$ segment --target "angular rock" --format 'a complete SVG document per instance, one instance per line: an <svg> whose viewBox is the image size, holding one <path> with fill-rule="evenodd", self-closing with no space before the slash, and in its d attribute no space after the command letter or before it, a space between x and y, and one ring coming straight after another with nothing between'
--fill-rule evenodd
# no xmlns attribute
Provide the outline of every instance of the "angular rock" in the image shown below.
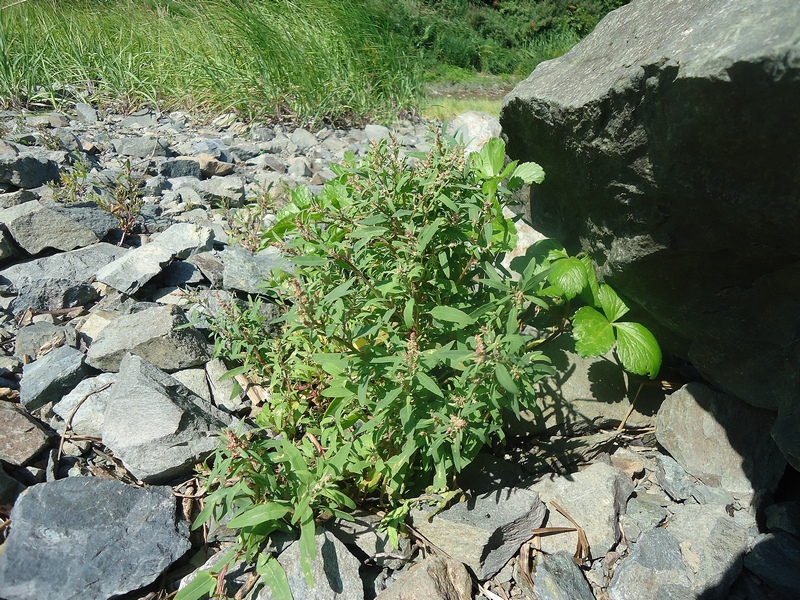
<svg viewBox="0 0 800 600"><path fill-rule="evenodd" d="M782 532L774 534L769 534L756 544L752 551L744 559L744 564L746 568L764 582L767 586L787 599L796 597L800 586L800 542L797 538Z"/></svg>
<svg viewBox="0 0 800 600"><path fill-rule="evenodd" d="M212 397L206 377L206 370L202 368L193 368L173 372L171 375L195 395L199 397L207 403L212 403Z"/></svg>
<svg viewBox="0 0 800 600"><path fill-rule="evenodd" d="M21 401L27 410L34 410L49 402L56 402L82 380L88 370L84 360L85 356L80 350L67 346L61 346L35 361L24 366L20 392Z"/></svg>
<svg viewBox="0 0 800 600"><path fill-rule="evenodd" d="M204 177L225 176L233 172L235 166L231 163L218 160L213 156L207 153L201 153L194 157L193 158L199 163L200 172Z"/></svg>
<svg viewBox="0 0 800 600"><path fill-rule="evenodd" d="M244 204L245 198L244 181L238 176L230 175L223 177L216 177L206 180L200 182L197 190L202 200L214 206L219 206L238 207Z"/></svg>
<svg viewBox="0 0 800 600"><path fill-rule="evenodd" d="M481 581L488 579L501 570L508 560L518 552L521 545L531 538L531 530L541 526L547 510L537 494L529 490L514 488L507 488L481 495L457 504L438 514L429 522L426 517L433 509L413 511L411 515L412 524L434 544L446 552L453 558L468 565Z"/></svg>
<svg viewBox="0 0 800 600"><path fill-rule="evenodd" d="M97 111L88 104L79 102L75 107L76 115L79 122L90 125L96 123L98 119Z"/></svg>
<svg viewBox="0 0 800 600"><path fill-rule="evenodd" d="M532 487L546 503L556 502L584 529L589 543L591 558L603 557L612 549L620 539L621 533L618 523L620 514L624 513L627 502L634 488L630 479L626 474L612 466L599 462L591 465L582 471L566 476L547 477ZM544 536L542 540L542 549L547 552L563 551L573 554L577 546L577 533L564 533L558 535ZM550 505L547 527L572 527L571 523Z"/></svg>
<svg viewBox="0 0 800 600"><path fill-rule="evenodd" d="M369 140L374 141L384 139L388 139L390 136L390 132L389 128L381 125L373 124L367 124L364 128L364 133ZM498 131L499 129L499 123L498 125Z"/></svg>
<svg viewBox="0 0 800 600"><path fill-rule="evenodd" d="M100 438L102 434L105 415L111 385L116 381L117 375L113 373L103 373L98 376L85 379L81 382L53 406L53 412L66 421L72 415L71 424L71 430L78 435Z"/></svg>
<svg viewBox="0 0 800 600"><path fill-rule="evenodd" d="M107 211L102 209L94 202L80 202L66 205L53 201L49 201L44 204L49 209L91 230L99 240L106 238L111 231L119 227L119 220Z"/></svg>
<svg viewBox="0 0 800 600"><path fill-rule="evenodd" d="M173 159L169 159L159 165L159 174L169 178L187 176L199 178L201 173L201 167L198 161L191 157L178 157Z"/></svg>
<svg viewBox="0 0 800 600"><path fill-rule="evenodd" d="M589 584L575 563L571 554L564 552L558 552L545 556L537 561L534 585L534 592L539 600L595 600Z"/></svg>
<svg viewBox="0 0 800 600"><path fill-rule="evenodd" d="M89 293L84 288L87 280L96 275L99 269L124 255L127 250L103 242L87 247L14 265L3 270L0 274L11 282L21 295L14 303L11 309L18 313L29 307L35 310L51 310L78 305L77 300Z"/></svg>
<svg viewBox="0 0 800 600"><path fill-rule="evenodd" d="M462 563L443 557L433 556L416 563L407 570L402 572L390 587L379 594L375 600L469 600L473 599L472 588L472 580L469 573Z"/></svg>
<svg viewBox="0 0 800 600"><path fill-rule="evenodd" d="M26 487L16 479L8 475L0 464L0 505L13 505L19 495Z"/></svg>
<svg viewBox="0 0 800 600"><path fill-rule="evenodd" d="M278 248L270 247L256 254L237 246L227 247L221 256L224 266L222 284L224 289L241 291L247 293L256 294L263 293L262 283L272 270L278 268L288 268L288 263Z"/></svg>
<svg viewBox="0 0 800 600"><path fill-rule="evenodd" d="M32 201L9 208L0 210L0 220L6 227L16 243L24 250L30 254L35 255L47 248L66 251L96 243L99 239L92 230L61 214L45 207L37 201Z"/></svg>
<svg viewBox="0 0 800 600"><path fill-rule="evenodd" d="M214 404L232 413L239 412L248 406L248 398L239 386L238 390L234 379L229 379L221 380L221 378L228 370L225 364L219 359L214 359L205 364L205 374Z"/></svg>
<svg viewBox="0 0 800 600"><path fill-rule="evenodd" d="M351 547L356 547L364 553L370 561L378 565L398 570L411 559L413 549L407 538L399 537L398 542L399 548L394 547L387 532L380 529L380 518L370 513L362 511L356 511L351 514L353 520L337 519L329 523L330 530L341 541Z"/></svg>
<svg viewBox="0 0 800 600"><path fill-rule="evenodd" d="M743 523L755 528L755 521L750 519L740 522L727 514L723 506L684 505L675 511L673 518L669 521L667 529L679 542L684 562L689 566L687 573L693 589L698 595L709 600L725 599L729 588L741 572L742 559L748 548L748 532Z"/></svg>
<svg viewBox="0 0 800 600"><path fill-rule="evenodd" d="M96 275L97 280L110 286L128 295L132 295L154 277L161 272L162 267L169 263L173 259L174 255L170 249L156 243L150 243L130 250L124 255L112 262L99 269Z"/></svg>
<svg viewBox="0 0 800 600"><path fill-rule="evenodd" d="M695 598L682 556L679 541L665 529L655 529L643 534L631 553L616 569L608 589L609 600L640 600L644 598Z"/></svg>
<svg viewBox="0 0 800 600"><path fill-rule="evenodd" d="M0 209L8 208L39 199L39 195L28 190L23 189L13 192L8 192L0 194Z"/></svg>
<svg viewBox="0 0 800 600"><path fill-rule="evenodd" d="M112 143L116 152L124 156L129 156L139 158L149 158L157 156L167 157L171 155L168 142L165 140L154 138L124 138L122 139L113 139Z"/></svg>
<svg viewBox="0 0 800 600"><path fill-rule="evenodd" d="M77 347L77 337L76 330L69 326L59 326L43 321L32 323L18 330L15 342L15 355L21 358L26 356L35 359L55 347L66 345Z"/></svg>
<svg viewBox="0 0 800 600"><path fill-rule="evenodd" d="M540 162L548 178L530 192L535 229L561 240L569 249L590 251L610 284L659 325L658 336L663 346L688 359L714 384L756 406L775 410L782 406L773 435L789 461L800 469L798 390L800 311L795 310L800 292L800 235L795 174L800 170L800 155L784 150L800 146L800 112L795 110L800 96L800 46L795 25L800 19L800 4L791 0L710 0L701 2L648 0L633 2L609 14L588 37L559 59L543 63L505 99L501 116L511 158ZM770 298L770 311L764 311L764 298Z"/></svg>
<svg viewBox="0 0 800 600"><path fill-rule="evenodd" d="M747 405L734 397L719 393L699 383L690 383L668 397L659 411L656 421L656 438L684 469L709 485L718 485L750 502L764 493L774 490L785 469L785 464L780 451L768 433L774 420L774 413Z"/></svg>
<svg viewBox="0 0 800 600"><path fill-rule="evenodd" d="M0 229L0 261L2 261L15 255L14 249L11 244L12 238L2 229Z"/></svg>
<svg viewBox="0 0 800 600"><path fill-rule="evenodd" d="M500 123L495 116L477 111L469 111L459 115L449 122L446 133L455 137L464 145L466 154L480 151L481 147L493 137L500 137L502 130Z"/></svg>
<svg viewBox="0 0 800 600"><path fill-rule="evenodd" d="M187 522L176 522L176 499L169 487L139 488L116 481L90 477L72 477L34 486L21 495L10 514L14 524L0 560L0 596L8 600L38 600L45 598L72 600L116 597L148 585L190 548Z"/></svg>
<svg viewBox="0 0 800 600"><path fill-rule="evenodd" d="M178 306L158 306L118 317L102 330L89 348L86 359L89 365L104 371L118 371L124 356L129 352L141 357L158 368L168 372L187 368L205 363L208 358L208 347L201 334L191 327L181 327L188 322L183 312Z"/></svg>
<svg viewBox="0 0 800 600"><path fill-rule="evenodd" d="M315 146L318 142L316 136L308 130L302 128L298 128L290 135L290 140L300 151L304 151Z"/></svg>
<svg viewBox="0 0 800 600"><path fill-rule="evenodd" d="M309 587L300 564L300 552L298 543L293 543L278 556L278 561L286 572L290 588L294 597L321 600L364 600L364 592L359 572L360 563L334 535L318 527L315 538L316 554L311 563L313 578L313 586ZM274 600L275 596L266 586L258 593L257 600Z"/></svg>
<svg viewBox="0 0 800 600"><path fill-rule="evenodd" d="M170 252L174 258L187 259L190 255L211 250L214 234L211 228L198 225L194 223L176 223L160 234L155 242Z"/></svg>
<svg viewBox="0 0 800 600"><path fill-rule="evenodd" d="M800 501L787 501L768 506L765 510L767 528L772 532L783 531L800 538Z"/></svg>
<svg viewBox="0 0 800 600"><path fill-rule="evenodd" d="M0 401L0 460L15 466L22 466L26 465L39 455L49 445L50 435L39 422L25 411L18 405L10 402Z"/></svg>
<svg viewBox="0 0 800 600"><path fill-rule="evenodd" d="M672 499L679 502L686 500L692 497L696 487L696 483L692 480L686 471L675 460L668 456L660 455L656 457L657 464L656 477L659 484Z"/></svg>
<svg viewBox="0 0 800 600"><path fill-rule="evenodd" d="M623 520L633 522L640 532L647 532L661 525L667 518L669 514L667 510L661 506L655 503L645 499L635 497L628 500L626 511ZM637 540L628 538L629 543Z"/></svg>
<svg viewBox="0 0 800 600"><path fill-rule="evenodd" d="M30 189L39 187L49 182L57 181L59 177L59 166L53 159L31 154L7 155L0 155L0 183L6 183L17 187Z"/></svg>
<svg viewBox="0 0 800 600"><path fill-rule="evenodd" d="M163 483L191 472L193 466L216 448L219 442L218 431L230 422L226 416L192 393L175 379L139 357L128 353L121 362L119 374L108 396L103 428L102 440L136 477L147 483Z"/></svg>

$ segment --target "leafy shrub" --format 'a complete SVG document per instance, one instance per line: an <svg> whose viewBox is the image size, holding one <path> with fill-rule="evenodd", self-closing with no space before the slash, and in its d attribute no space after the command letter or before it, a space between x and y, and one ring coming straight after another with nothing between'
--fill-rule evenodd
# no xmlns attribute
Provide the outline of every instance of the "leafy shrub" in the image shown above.
<svg viewBox="0 0 800 600"><path fill-rule="evenodd" d="M195 525L228 516L228 527L239 528L240 555L249 561L258 556L257 571L277 592L289 593L284 573L264 547L270 533L300 528L301 559L307 574L314 549L315 517L323 513L346 517L347 510L370 500L389 510L385 521L395 536L413 500L423 495L442 494L453 488L455 475L470 463L483 446L504 439L504 425L524 408L539 412L533 384L554 371L544 351L547 343L563 331L579 294L589 303L574 316L576 347L584 354L602 354L616 344L620 362L635 373L655 376L661 361L657 343L642 325L617 322L627 309L610 287L598 283L588 256L570 257L559 244L547 239L513 262L516 278L500 262L516 244L515 224L503 216L503 206L514 188L544 179L543 169L533 163L504 165L504 144L496 138L468 158L452 142L437 136L429 155L405 157L395 143L378 142L360 164L352 156L316 197L299 187L264 239L280 247L292 263L268 284L283 309L280 336L269 337L258 300L244 307L229 303L211 324L216 334L215 355L242 362L228 376L243 374L271 389L270 397L256 420L264 429L240 434L230 432L206 473L207 503Z"/></svg>

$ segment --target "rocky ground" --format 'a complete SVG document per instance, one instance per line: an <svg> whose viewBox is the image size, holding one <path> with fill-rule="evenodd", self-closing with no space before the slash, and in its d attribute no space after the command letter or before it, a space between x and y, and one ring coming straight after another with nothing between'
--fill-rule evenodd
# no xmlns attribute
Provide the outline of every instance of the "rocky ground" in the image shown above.
<svg viewBox="0 0 800 600"><path fill-rule="evenodd" d="M218 432L258 410L258 389L234 395L231 381L218 381L226 366L213 359L201 312L257 292L263 274L281 259L273 249L253 254L247 241L285 189L301 184L318 191L347 150L363 155L370 141L390 135L389 129L371 124L363 129L310 131L246 125L230 114L203 125L180 113L101 114L81 104L74 114L0 115L0 401L0 599L165 599L200 566L212 563L231 538L225 528L190 534L188 519L199 507L193 468L218 442ZM395 550L367 513L350 523L330 521L319 529L314 589L309 590L300 569L297 546L287 540L279 557L297 598L485 599L795 598L800 587L800 498L768 433L775 414L750 407L696 382L665 392L625 382L602 361L583 361L563 345L553 355L562 375L541 390L548 407L543 420L524 414L501 456L483 455L462 477L466 498L438 515L423 505L412 517L409 537ZM117 217L78 197L68 204L52 183L85 161L93 191L104 196L132 180L145 193L138 229L125 235ZM229 595L264 600L273 596L254 581L252 565L243 564L226 575ZM405 122L392 132L407 149L426 150L429 124ZM262 211L241 208L260 200Z"/></svg>

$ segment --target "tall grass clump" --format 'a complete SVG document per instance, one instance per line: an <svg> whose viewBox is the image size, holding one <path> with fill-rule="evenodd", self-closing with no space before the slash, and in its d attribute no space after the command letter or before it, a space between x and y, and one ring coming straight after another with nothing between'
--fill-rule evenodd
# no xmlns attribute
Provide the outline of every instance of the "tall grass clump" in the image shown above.
<svg viewBox="0 0 800 600"><path fill-rule="evenodd" d="M0 10L0 102L7 106L46 106L79 99L115 104L124 111L146 103L165 109L235 110L246 116L314 125L324 122L342 123L387 117L414 104L421 75L407 43L392 32L390 23L366 0L201 0L195 3L177 0L30 0Z"/></svg>

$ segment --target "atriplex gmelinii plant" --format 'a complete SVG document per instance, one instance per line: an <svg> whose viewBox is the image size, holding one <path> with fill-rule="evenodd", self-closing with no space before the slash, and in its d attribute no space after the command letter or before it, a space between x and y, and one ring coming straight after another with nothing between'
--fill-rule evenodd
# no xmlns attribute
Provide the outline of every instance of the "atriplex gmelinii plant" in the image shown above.
<svg viewBox="0 0 800 600"><path fill-rule="evenodd" d="M205 474L207 502L195 525L230 515L228 526L239 530L238 558L257 561L257 571L280 597L291 598L285 574L265 546L271 532L299 528L302 564L308 576L314 550L315 517L323 513L343 517L357 505L372 500L388 511L384 521L395 536L415 498L452 491L455 477L485 445L504 440L503 426L524 408L539 412L533 384L554 371L545 353L546 343L568 327L572 305L584 302L570 323L579 353L599 356L615 347L620 363L634 373L655 377L662 360L657 342L642 325L618 321L628 309L611 288L598 282L588 256L572 257L551 239L539 243L513 262L516 278L500 264L505 254L516 246L515 224L501 212L513 189L545 178L542 169L534 163L504 165L503 141L494 139L468 158L452 141L436 136L429 154L405 159L394 143L378 142L360 164L351 156L315 198L304 188L297 189L264 240L281 248L291 263L268 284L285 312L280 319L282 335L267 337L259 301L245 307L230 304L212 320L217 356L240 363L229 375L243 374L269 388L271 396L256 420L264 429L240 435L230 432ZM194 587L194 594L212 589L215 578L207 572ZM187 591L178 598L198 598Z"/></svg>

